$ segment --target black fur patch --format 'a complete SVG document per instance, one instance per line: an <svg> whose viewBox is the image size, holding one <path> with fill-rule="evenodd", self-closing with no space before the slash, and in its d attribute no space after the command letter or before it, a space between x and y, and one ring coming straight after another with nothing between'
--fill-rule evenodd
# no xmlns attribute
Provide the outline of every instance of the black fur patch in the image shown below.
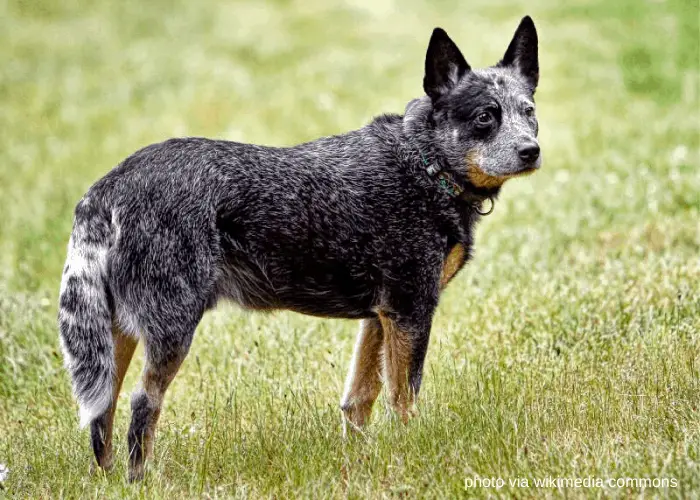
<svg viewBox="0 0 700 500"><path fill-rule="evenodd" d="M106 445L105 441L108 413L105 412L91 422L91 442L95 457L98 463L101 467L105 467L106 451Z"/></svg>
<svg viewBox="0 0 700 500"><path fill-rule="evenodd" d="M144 393L133 399L131 404L132 414L130 427L128 433L129 457L130 469L141 467L145 458L144 442L145 436L153 411L150 407L147 395Z"/></svg>

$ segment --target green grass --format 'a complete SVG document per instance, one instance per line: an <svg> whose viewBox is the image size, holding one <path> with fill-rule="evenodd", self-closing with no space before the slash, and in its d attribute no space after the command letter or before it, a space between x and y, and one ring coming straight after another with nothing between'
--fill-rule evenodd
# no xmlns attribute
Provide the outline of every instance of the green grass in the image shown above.
<svg viewBox="0 0 700 500"><path fill-rule="evenodd" d="M697 0L536 1L505 4L489 0L412 2L376 0L354 6L317 1L140 2L12 0L0 2L0 463L10 468L0 496L36 497L284 497L621 496L690 496L700 491L700 47ZM359 127L379 112L402 112L405 102L421 93L422 60L431 29L440 24L454 37L473 66L490 65L501 56L522 14L532 14L540 32L541 84L537 96L545 167L534 176L508 182L494 212L478 227L476 257L445 292L435 319L418 418L405 427L393 420L381 397L365 439L343 442L338 403L356 329L354 322L315 319L287 313L255 316L227 306L205 316L190 355L167 396L156 445L156 458L143 485L125 483L128 396L142 367L141 352L128 375L117 416L117 468L109 475L88 473L92 459L87 433L77 430L77 412L61 362L55 321L58 286L75 204L90 184L138 147L172 136L199 135L278 145L290 144ZM678 480L676 489L465 488L465 479L477 476L509 479L557 477L664 477Z"/></svg>

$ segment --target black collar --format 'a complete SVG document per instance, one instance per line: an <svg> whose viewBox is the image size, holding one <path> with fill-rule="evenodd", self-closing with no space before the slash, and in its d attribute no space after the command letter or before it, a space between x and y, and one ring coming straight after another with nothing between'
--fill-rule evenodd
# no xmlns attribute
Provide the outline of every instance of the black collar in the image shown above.
<svg viewBox="0 0 700 500"><path fill-rule="evenodd" d="M484 216L489 214L493 211L495 204L493 196L490 194L477 193L467 189L448 171L442 169L437 161L430 163L419 147L416 147L421 159L423 165L428 176L435 180L440 188L452 198L465 202L471 206L477 213ZM483 203L488 199L490 203L488 210L483 210Z"/></svg>

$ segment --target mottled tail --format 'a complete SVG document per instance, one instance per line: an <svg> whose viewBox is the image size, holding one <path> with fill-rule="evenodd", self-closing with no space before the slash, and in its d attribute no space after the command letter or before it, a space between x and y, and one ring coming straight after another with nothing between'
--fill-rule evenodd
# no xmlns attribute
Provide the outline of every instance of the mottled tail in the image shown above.
<svg viewBox="0 0 700 500"><path fill-rule="evenodd" d="M74 225L68 247L68 255L62 278L59 307L59 319L60 338L66 366L72 378L73 391L80 407L80 426L85 427L108 409L112 401L115 370L114 350L112 334L112 310L107 278L107 267L108 251L112 243L112 226L108 213L89 198L84 198L76 208Z"/></svg>

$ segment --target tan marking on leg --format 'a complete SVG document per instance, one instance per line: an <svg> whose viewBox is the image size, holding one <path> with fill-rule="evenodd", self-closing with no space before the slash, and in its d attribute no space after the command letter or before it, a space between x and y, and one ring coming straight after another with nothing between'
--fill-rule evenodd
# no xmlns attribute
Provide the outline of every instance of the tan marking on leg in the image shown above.
<svg viewBox="0 0 700 500"><path fill-rule="evenodd" d="M153 445L156 425L159 418L162 407L164 396L167 389L179 370L182 360L177 360L170 363L166 366L155 369L148 367L145 371L143 379L143 385L144 389L148 395L150 403L154 405L155 409L152 417L147 428L146 437L147 442L146 447L146 458L152 457Z"/></svg>
<svg viewBox="0 0 700 500"><path fill-rule="evenodd" d="M160 416L165 392L176 375L183 361L185 356L184 356L162 366L153 366L147 362L142 379L143 392L147 395L149 413L145 428L142 433L143 438L141 446L144 453L137 463L129 462L129 477L131 481L141 479L144 474L145 460L153 458L153 452L156 426Z"/></svg>
<svg viewBox="0 0 700 500"><path fill-rule="evenodd" d="M114 419L120 390L138 342L137 339L122 332L120 328L115 325L112 330L116 370L113 387L112 402L108 410L103 439L105 451L99 464L103 469L108 470L113 466L113 456L112 443Z"/></svg>
<svg viewBox="0 0 700 500"><path fill-rule="evenodd" d="M344 415L344 436L348 430L356 430L365 425L369 418L373 404L381 390L381 353L383 345L383 335L381 323L378 318L362 320L355 345L350 367L346 380L344 393L341 403Z"/></svg>
<svg viewBox="0 0 700 500"><path fill-rule="evenodd" d="M440 280L440 288L444 289L449 282L463 266L466 258L466 252L463 244L457 244L451 249L444 262Z"/></svg>
<svg viewBox="0 0 700 500"><path fill-rule="evenodd" d="M410 388L409 379L409 371L412 358L412 345L409 334L399 328L395 321L380 312L379 316L384 334L384 373L389 403L405 424L414 411L413 407L415 396Z"/></svg>

